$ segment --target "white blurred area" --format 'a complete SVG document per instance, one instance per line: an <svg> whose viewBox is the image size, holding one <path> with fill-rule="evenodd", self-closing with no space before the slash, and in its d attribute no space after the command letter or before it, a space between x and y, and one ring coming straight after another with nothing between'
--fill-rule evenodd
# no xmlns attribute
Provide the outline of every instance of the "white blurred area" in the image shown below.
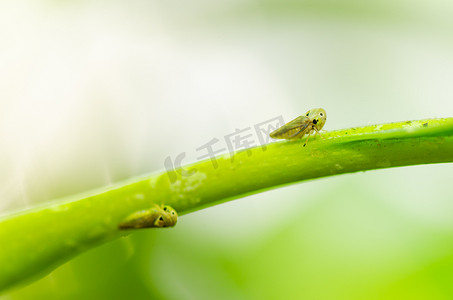
<svg viewBox="0 0 453 300"><path fill-rule="evenodd" d="M194 150L214 138L221 139L235 130L248 127L280 115L289 120L314 107L324 107L329 115L325 130L404 120L453 116L453 43L451 37L451 7L446 8L443 1L420 2L388 1L380 4L384 16L348 18L311 13L301 14L269 14L254 1L140 1L95 1L3 1L0 11L0 210L5 212L105 185L126 178L163 169L165 157L187 152L186 162L194 162L200 154ZM451 177L452 165L408 168L370 172L324 179L254 196L184 217L198 229L219 237L223 234L247 238L259 228L270 228L283 221L272 217L281 213L296 214L314 203L322 191L360 183L406 214L427 222L450 223L447 212L453 211L453 204L440 197L448 192L446 178ZM404 188L392 189L394 181L400 181ZM427 178L430 182L430 194L423 188ZM385 15L386 9L396 15ZM231 225L231 217L238 221Z"/></svg>

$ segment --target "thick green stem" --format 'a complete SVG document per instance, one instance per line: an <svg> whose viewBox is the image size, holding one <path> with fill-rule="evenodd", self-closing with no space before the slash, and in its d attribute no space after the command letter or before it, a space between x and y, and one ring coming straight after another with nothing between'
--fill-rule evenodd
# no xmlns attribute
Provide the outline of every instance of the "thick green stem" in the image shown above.
<svg viewBox="0 0 453 300"><path fill-rule="evenodd" d="M207 160L176 170L119 183L107 190L48 204L0 219L0 291L19 283L31 280L50 271L62 263L90 248L126 234L118 229L118 224L131 213L151 207L152 203L172 205L181 215L249 194L304 180L345 173L383 168L423 164L453 162L453 118L395 123L348 129L324 133L322 138L311 139L305 148L302 141L286 141L270 144L265 147L256 147L236 153L233 157L225 154L214 161Z"/></svg>

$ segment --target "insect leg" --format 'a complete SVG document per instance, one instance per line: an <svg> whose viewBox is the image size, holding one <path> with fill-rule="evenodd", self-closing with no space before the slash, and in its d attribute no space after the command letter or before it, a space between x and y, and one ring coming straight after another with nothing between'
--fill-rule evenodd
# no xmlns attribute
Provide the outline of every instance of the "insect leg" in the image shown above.
<svg viewBox="0 0 453 300"><path fill-rule="evenodd" d="M320 137L324 139L326 139L324 137L316 127L315 128L316 132L315 136L319 134Z"/></svg>
<svg viewBox="0 0 453 300"><path fill-rule="evenodd" d="M303 146L304 147L305 147L311 134L311 131L310 134L309 132L306 140Z"/></svg>

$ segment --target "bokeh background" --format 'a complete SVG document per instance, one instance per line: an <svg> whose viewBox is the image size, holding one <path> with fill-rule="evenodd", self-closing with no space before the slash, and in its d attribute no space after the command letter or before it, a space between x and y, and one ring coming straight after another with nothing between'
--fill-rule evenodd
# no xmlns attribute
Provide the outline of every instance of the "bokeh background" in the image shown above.
<svg viewBox="0 0 453 300"><path fill-rule="evenodd" d="M289 0L106 1L102 0L70 1L41 0L0 2L0 214L98 187L137 175L164 170L164 159L186 152L185 163L197 161L197 148L214 139L278 116L288 121L313 107L324 107L328 113L327 130L387 122L453 116L453 2L438 0L427 1ZM172 230L144 230L80 255L42 279L4 294L0 299L388 299L453 299L453 227L452 164L398 168L336 176L268 191L183 216Z"/></svg>

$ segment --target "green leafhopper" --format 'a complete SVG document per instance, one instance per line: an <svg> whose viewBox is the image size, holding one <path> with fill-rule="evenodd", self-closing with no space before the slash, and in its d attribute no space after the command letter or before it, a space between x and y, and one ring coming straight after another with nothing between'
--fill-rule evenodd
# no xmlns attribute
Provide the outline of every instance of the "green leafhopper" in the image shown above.
<svg viewBox="0 0 453 300"><path fill-rule="evenodd" d="M306 145L310 136L314 131L316 136L323 127L326 121L326 112L323 108L310 109L305 115L300 116L293 120L287 123L281 127L270 133L270 137L276 139L297 139L301 138L306 135L308 135L306 140L303 146Z"/></svg>
<svg viewBox="0 0 453 300"><path fill-rule="evenodd" d="M129 229L161 227L173 227L177 222L178 215L175 210L171 207L167 205L155 205L153 208L136 212L128 216L124 221L119 224L119 229Z"/></svg>

